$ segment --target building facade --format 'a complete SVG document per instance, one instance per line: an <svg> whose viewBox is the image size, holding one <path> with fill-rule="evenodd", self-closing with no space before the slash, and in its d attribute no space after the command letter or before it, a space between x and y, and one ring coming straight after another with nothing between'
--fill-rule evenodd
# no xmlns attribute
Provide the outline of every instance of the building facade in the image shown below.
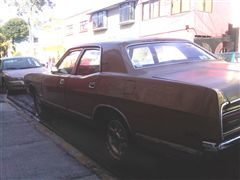
<svg viewBox="0 0 240 180"><path fill-rule="evenodd" d="M88 10L64 19L59 27L61 32L60 41L66 48L86 42L108 40L143 37L164 37L188 39L197 43L215 53L226 51L238 51L239 41L239 27L232 26L233 20L232 20L234 12L236 15L237 8L233 13L234 0L228 1L230 0L112 0L109 4L104 4L100 7Z"/></svg>

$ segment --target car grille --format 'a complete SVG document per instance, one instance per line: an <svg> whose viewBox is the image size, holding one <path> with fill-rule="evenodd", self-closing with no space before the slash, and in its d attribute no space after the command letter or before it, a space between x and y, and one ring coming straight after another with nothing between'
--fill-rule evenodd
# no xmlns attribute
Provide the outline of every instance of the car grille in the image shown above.
<svg viewBox="0 0 240 180"><path fill-rule="evenodd" d="M222 129L223 133L223 138L226 139L231 138L235 136L240 134L240 100L239 100L232 103L228 104L223 107Z"/></svg>

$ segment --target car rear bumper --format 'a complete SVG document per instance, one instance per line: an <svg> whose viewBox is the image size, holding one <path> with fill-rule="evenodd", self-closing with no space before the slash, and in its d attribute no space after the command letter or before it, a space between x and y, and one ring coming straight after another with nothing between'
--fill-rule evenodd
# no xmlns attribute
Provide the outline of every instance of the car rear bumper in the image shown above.
<svg viewBox="0 0 240 180"><path fill-rule="evenodd" d="M203 141L202 144L204 148L205 151L218 152L228 148L234 146L238 144L240 144L240 135L238 136L233 138L220 143L219 144L211 142Z"/></svg>

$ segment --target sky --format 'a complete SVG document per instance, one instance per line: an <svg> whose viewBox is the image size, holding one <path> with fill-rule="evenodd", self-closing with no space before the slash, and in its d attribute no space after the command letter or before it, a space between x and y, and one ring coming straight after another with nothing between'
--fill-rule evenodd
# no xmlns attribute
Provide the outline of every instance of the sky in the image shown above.
<svg viewBox="0 0 240 180"><path fill-rule="evenodd" d="M67 0L67 5L65 0L52 0L56 5L53 9L47 10L44 11L43 16L50 15L54 16L56 18L64 18L82 11L89 9L93 4L97 6L100 2L103 3L101 2L112 1L110 0L100 0L102 1L96 0L86 0L88 1L82 0ZM3 3L3 0L0 0L0 23L6 22L7 20L11 18L16 17L16 11L14 7L11 8L7 6L7 5Z"/></svg>
<svg viewBox="0 0 240 180"><path fill-rule="evenodd" d="M41 18L49 17L56 18L65 18L91 8L94 9L103 5L109 2L120 1L118 0L66 0L51 0L57 5L52 9L48 9L41 14ZM16 17L15 9L14 7L10 8L2 2L5 0L0 0L0 24L4 23L5 22L9 19L15 17ZM234 1L236 5L233 5L233 12L237 13L239 14L233 14L233 15L234 24L236 24L240 26L239 15L240 0L228 0L230 1ZM221 1L223 0L218 0L219 3L223 2Z"/></svg>
<svg viewBox="0 0 240 180"><path fill-rule="evenodd" d="M55 7L52 9L46 9L42 15L43 16L48 16L48 15L52 16L56 18L63 18L68 17L70 16L91 8L94 8L99 7L109 2L120 1L118 0L66 0L51 0L56 4ZM4 0L0 0L0 23L9 19L16 16L15 10L14 7L11 8L4 4L3 1Z"/></svg>
<svg viewBox="0 0 240 180"><path fill-rule="evenodd" d="M56 6L54 11L56 17L67 17L78 13L86 10L93 9L100 7L107 3L112 2L119 2L119 0L67 0L67 6L65 0L51 0L56 3Z"/></svg>

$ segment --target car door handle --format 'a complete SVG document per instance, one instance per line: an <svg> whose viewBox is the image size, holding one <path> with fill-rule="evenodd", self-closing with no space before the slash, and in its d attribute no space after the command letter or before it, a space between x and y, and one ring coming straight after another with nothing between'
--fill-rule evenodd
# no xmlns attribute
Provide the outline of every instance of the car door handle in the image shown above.
<svg viewBox="0 0 240 180"><path fill-rule="evenodd" d="M59 84L62 85L64 84L64 79L60 79Z"/></svg>
<svg viewBox="0 0 240 180"><path fill-rule="evenodd" d="M88 87L92 89L95 88L96 82L89 82L89 86Z"/></svg>

